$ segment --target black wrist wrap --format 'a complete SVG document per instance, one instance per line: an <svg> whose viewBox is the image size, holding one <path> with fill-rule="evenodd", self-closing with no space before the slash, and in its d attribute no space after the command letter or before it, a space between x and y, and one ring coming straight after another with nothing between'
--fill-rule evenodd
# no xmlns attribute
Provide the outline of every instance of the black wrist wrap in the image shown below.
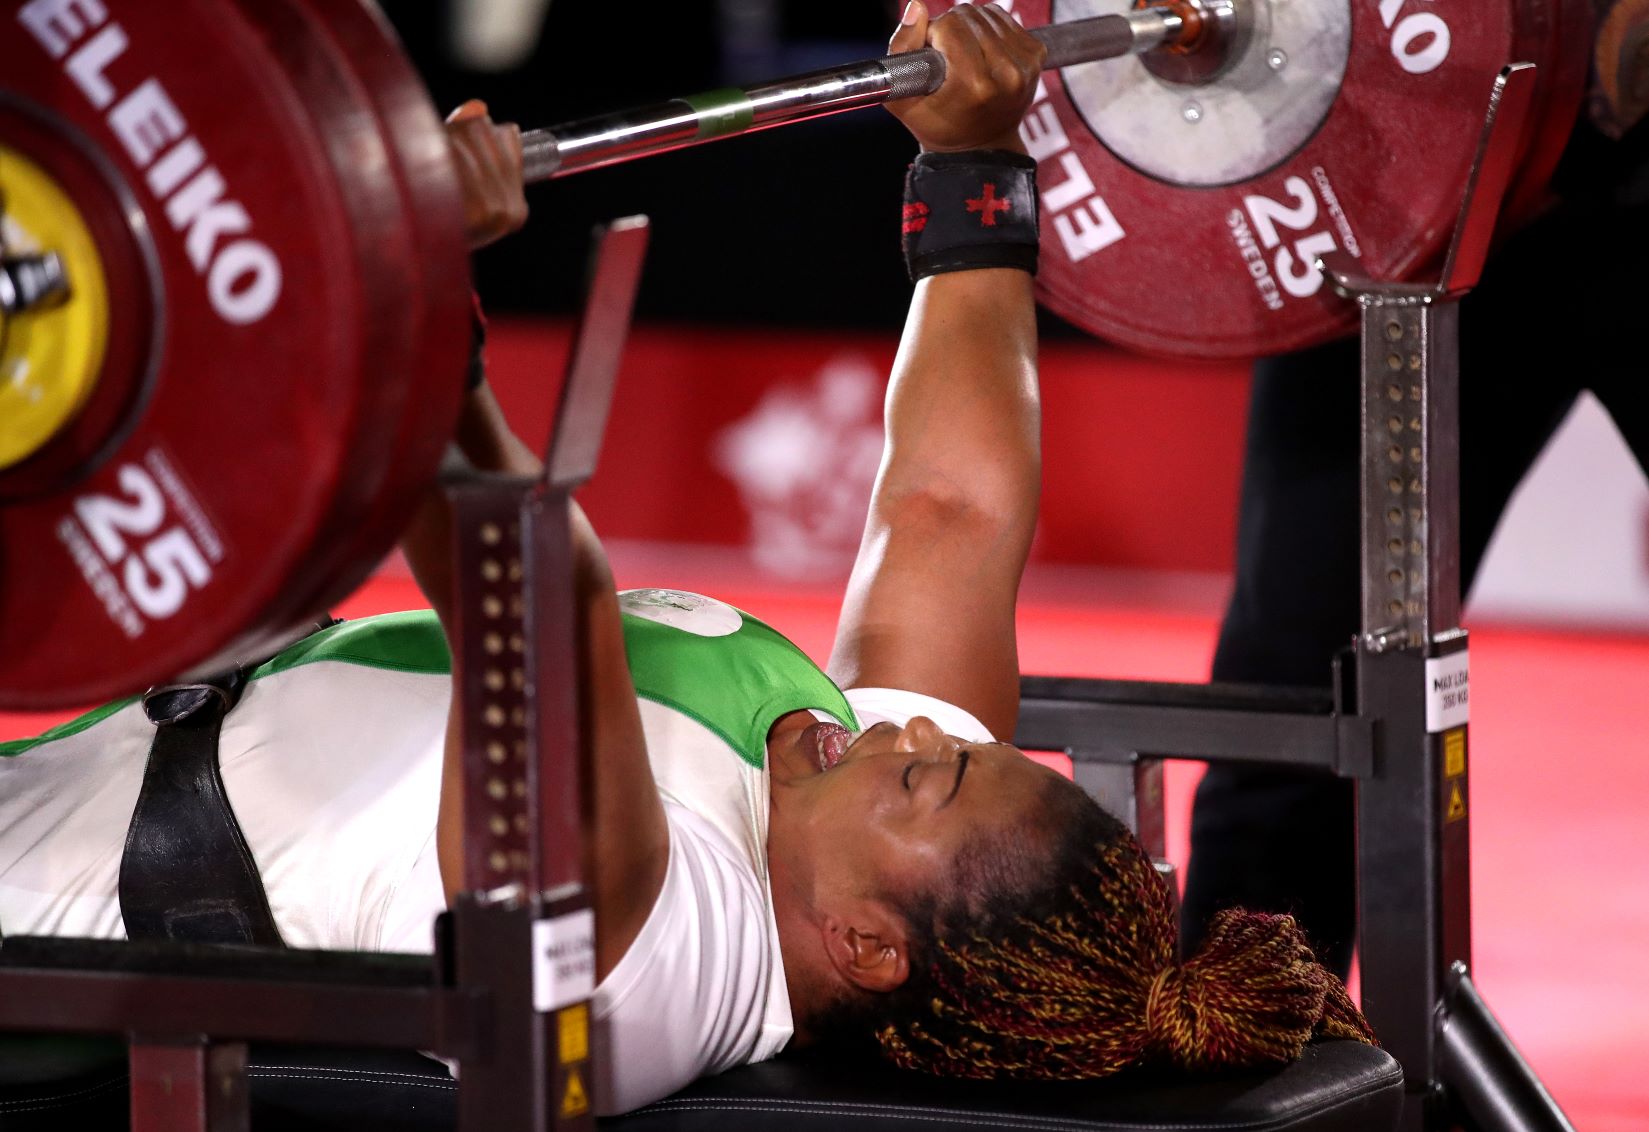
<svg viewBox="0 0 1649 1132"><path fill-rule="evenodd" d="M1027 156L999 150L920 154L907 173L901 242L912 282L939 273L979 268L1006 267L1036 272L1038 261L1038 199L1035 162Z"/></svg>

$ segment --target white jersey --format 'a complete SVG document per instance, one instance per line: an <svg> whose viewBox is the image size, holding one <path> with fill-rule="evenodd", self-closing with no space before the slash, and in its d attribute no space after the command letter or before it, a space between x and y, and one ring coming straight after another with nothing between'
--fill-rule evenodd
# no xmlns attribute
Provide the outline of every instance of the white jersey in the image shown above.
<svg viewBox="0 0 1649 1132"><path fill-rule="evenodd" d="M290 947L427 952L433 919L444 907L434 836L450 681L446 655L431 614L415 613L352 621L311 638L259 669L223 725L219 759L225 789L262 875L276 925ZM766 871L767 774L691 713L642 696L647 744L669 823L670 856L661 896L633 945L596 991L592 1006L607 1058L597 1067L601 1110L622 1113L669 1094L700 1076L770 1057L789 1041L793 1028ZM154 730L135 701L97 711L30 742L1 744L0 807L0 929L9 934L125 938L116 893L121 853ZM963 739L988 742L988 732L964 711L928 697L883 688L847 691L847 711L862 726L924 714ZM842 707L826 703L818 714L840 718Z"/></svg>
<svg viewBox="0 0 1649 1132"><path fill-rule="evenodd" d="M427 951L431 948L431 911L442 899L433 841L450 685L448 657L430 615L400 614L345 623L309 638L258 670L220 729L219 761L226 792L262 876L276 925L287 945L298 948ZM0 816L0 930L7 934L125 938L116 894L121 855L155 730L136 700L94 711L29 743L0 744Z"/></svg>

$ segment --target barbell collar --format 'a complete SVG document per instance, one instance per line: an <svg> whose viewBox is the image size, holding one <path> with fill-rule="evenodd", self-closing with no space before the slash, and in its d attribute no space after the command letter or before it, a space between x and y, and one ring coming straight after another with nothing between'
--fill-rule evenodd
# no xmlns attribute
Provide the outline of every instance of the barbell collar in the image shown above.
<svg viewBox="0 0 1649 1132"><path fill-rule="evenodd" d="M60 255L49 253L0 259L0 314L15 314L44 306L67 297L69 288L66 271Z"/></svg>
<svg viewBox="0 0 1649 1132"><path fill-rule="evenodd" d="M943 56L930 47L918 51L852 63L758 85L722 89L523 133L524 181L532 183L759 130L937 92L946 77ZM1048 48L1045 70L1142 53L1188 42L1201 32L1201 22L1187 4L1178 3L1036 28L1031 33Z"/></svg>

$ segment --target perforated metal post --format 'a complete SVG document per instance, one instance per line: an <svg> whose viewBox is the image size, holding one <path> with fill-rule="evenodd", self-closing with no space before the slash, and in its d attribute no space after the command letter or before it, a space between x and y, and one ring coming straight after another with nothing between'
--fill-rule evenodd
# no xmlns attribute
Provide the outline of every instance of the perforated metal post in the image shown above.
<svg viewBox="0 0 1649 1132"><path fill-rule="evenodd" d="M1452 299L1363 292L1364 500L1363 630L1357 656L1358 712L1381 721L1375 737L1376 775L1358 783L1359 919L1364 1009L1388 1050L1405 1066L1413 1099L1405 1118L1408 1128L1434 1127L1440 1116L1426 1113L1437 1091L1434 1010L1449 963L1470 961L1469 859L1464 805L1453 815L1444 809L1449 790L1465 791L1465 720L1443 732L1428 715L1428 675L1445 656L1464 655L1465 639L1459 620L1457 303ZM1457 774L1443 781L1445 744L1458 753Z"/></svg>
<svg viewBox="0 0 1649 1132"><path fill-rule="evenodd" d="M489 1044L460 1066L459 1115L464 1132L503 1129L593 1129L590 1019L587 1000L595 985L594 925L585 875L588 757L580 715L579 610L575 600L575 555L569 527L570 494L594 472L646 247L647 223L638 217L616 222L599 235L586 307L569 364L544 478L468 474L448 485L454 513L458 624L454 644L464 752L465 893L453 909L453 943L458 987L486 989L494 1022Z"/></svg>
<svg viewBox="0 0 1649 1132"><path fill-rule="evenodd" d="M1479 998L1460 994L1471 961L1466 638L1460 619L1458 303L1479 277L1519 146L1533 88L1534 67L1516 64L1497 80L1456 232L1440 284L1386 284L1361 277L1356 262L1340 254L1323 262L1338 291L1358 302L1362 317L1362 630L1356 647L1357 712L1380 723L1375 733L1375 774L1358 782L1359 937L1364 1011L1384 1045L1404 1067L1408 1092L1402 1125L1405 1132L1454 1128L1464 1112L1471 1127L1493 1132L1569 1130L1569 1123L1544 1089L1512 1088L1535 1079Z"/></svg>
<svg viewBox="0 0 1649 1132"><path fill-rule="evenodd" d="M1458 516L1458 303L1428 295L1365 293L1363 339L1363 530L1362 626L1370 650L1419 646L1458 627L1460 610Z"/></svg>
<svg viewBox="0 0 1649 1132"><path fill-rule="evenodd" d="M447 485L454 516L456 626L451 639L464 755L464 818L465 890L453 907L454 958L459 988L485 988L493 1021L486 1046L460 1065L459 1098L460 1129L534 1128L551 1084L534 1048L535 1019L531 1007L532 976L528 786L528 749L525 686L524 570L520 542L520 509L538 483L531 478L475 475Z"/></svg>

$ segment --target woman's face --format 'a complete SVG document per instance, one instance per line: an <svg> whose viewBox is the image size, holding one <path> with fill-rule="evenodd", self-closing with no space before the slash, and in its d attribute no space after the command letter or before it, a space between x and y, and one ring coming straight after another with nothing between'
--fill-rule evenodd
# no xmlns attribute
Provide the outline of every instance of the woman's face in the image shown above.
<svg viewBox="0 0 1649 1132"><path fill-rule="evenodd" d="M1058 776L1010 745L968 743L943 733L931 720L916 716L904 727L881 723L854 737L832 723L776 729L768 744L774 779L773 820L794 849L799 843L811 874L807 881L815 895L838 893L877 898L929 892L952 877L954 863L970 844L1014 845L1016 841L1040 841L1036 810L1050 779Z"/></svg>

